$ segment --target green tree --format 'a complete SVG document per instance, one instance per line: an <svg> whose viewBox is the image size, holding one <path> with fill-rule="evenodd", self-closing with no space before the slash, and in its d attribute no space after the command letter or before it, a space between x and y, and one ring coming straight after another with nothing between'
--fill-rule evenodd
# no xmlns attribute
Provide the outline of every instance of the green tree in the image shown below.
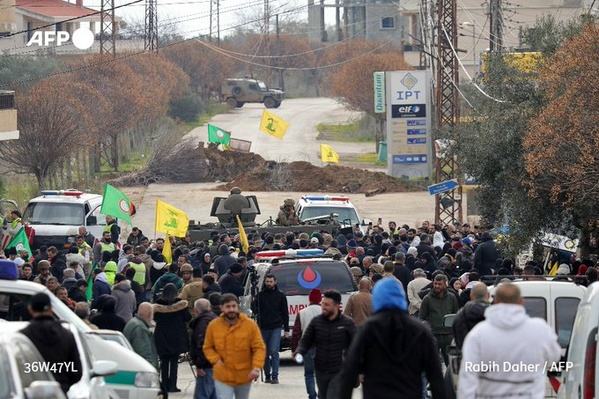
<svg viewBox="0 0 599 399"><path fill-rule="evenodd" d="M544 229L567 233L575 219L570 211L551 201L548 195L531 195L523 141L532 121L550 101L543 86L535 75L524 75L507 63L503 54L489 54L486 73L481 85L486 95L471 87L462 88L477 111L470 112L471 117L447 137L455 141L452 151L458 158L460 167L463 172L474 177L479 185L478 193L479 207L484 220L495 225L508 225L510 233L506 243L509 252L513 254L529 243L531 238ZM543 55L546 60L557 47L550 43L563 43L570 35L580 31L587 21L580 19L557 25L564 27L559 30L551 19L538 20L534 28L534 34L525 35L528 46L532 49L546 51Z"/></svg>

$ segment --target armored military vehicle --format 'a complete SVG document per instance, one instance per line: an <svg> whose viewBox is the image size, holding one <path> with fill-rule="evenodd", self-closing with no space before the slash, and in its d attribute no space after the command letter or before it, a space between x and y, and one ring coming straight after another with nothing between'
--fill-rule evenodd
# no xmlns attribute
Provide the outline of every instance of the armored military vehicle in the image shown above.
<svg viewBox="0 0 599 399"><path fill-rule="evenodd" d="M223 83L221 89L221 101L226 103L232 108L240 108L246 103L263 103L266 108L278 108L281 104L284 98L284 92L281 90L268 88L266 84L259 80L247 78L230 78Z"/></svg>
<svg viewBox="0 0 599 399"><path fill-rule="evenodd" d="M311 235L314 231L327 232L333 234L341 233L345 234L351 231L351 228L343 228L337 220L337 215L325 215L305 221L298 225L288 226L277 225L272 216L261 224L255 222L257 215L261 214L256 196L251 195L245 196L232 189L232 194L227 197L214 197L210 215L217 218L218 222L202 224L198 224L190 220L189 231L191 241L200 241L209 240L214 232L235 234L239 231L236 217L238 214L246 234L255 233L261 234L267 232L272 234L289 232L305 232Z"/></svg>

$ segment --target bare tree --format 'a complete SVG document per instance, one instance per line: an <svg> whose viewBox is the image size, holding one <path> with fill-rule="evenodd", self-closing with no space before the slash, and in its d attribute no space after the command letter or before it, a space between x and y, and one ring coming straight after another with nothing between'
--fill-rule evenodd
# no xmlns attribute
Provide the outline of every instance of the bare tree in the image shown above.
<svg viewBox="0 0 599 399"><path fill-rule="evenodd" d="M89 116L85 108L75 96L71 95L72 91L85 92L93 96L93 90L88 86L60 78L51 78L43 81L26 92L17 96L17 105L19 113L18 126L20 133L20 139L0 142L0 156L3 161L12 165L16 173L35 175L40 190L45 188L46 181L73 153L87 145L87 130L91 125Z"/></svg>

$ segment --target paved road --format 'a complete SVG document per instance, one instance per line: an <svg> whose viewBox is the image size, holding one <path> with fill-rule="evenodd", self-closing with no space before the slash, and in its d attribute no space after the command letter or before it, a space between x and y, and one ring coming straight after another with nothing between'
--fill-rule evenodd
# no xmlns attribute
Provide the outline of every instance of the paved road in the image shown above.
<svg viewBox="0 0 599 399"><path fill-rule="evenodd" d="M305 388L303 373L303 367L294 363L290 357L290 351L282 353L282 359L279 378L280 384L276 385L266 384L262 382L253 383L250 395L250 399L263 399L268 398L277 399L281 398L290 399L307 399ZM192 399L195 386L195 382L188 364L184 363L179 365L179 371L178 386L183 392L169 395L169 399ZM352 399L362 399L361 388L355 390Z"/></svg>
<svg viewBox="0 0 599 399"><path fill-rule="evenodd" d="M349 153L374 152L374 143L332 143L315 140L318 134L317 127L318 123L348 123L359 118L358 113L348 111L333 99L325 98L304 98L298 99L285 100L279 108L269 111L287 121L290 125L284 138L280 140L259 131L260 122L264 108L263 104L245 104L243 108L231 110L227 113L217 115L212 119L211 123L232 133L232 137L252 141L251 151L260 155L267 160L274 160L280 162L307 161L316 165L321 165L320 156L320 143L328 143L339 153ZM207 126L201 126L191 131L189 135L207 141Z"/></svg>

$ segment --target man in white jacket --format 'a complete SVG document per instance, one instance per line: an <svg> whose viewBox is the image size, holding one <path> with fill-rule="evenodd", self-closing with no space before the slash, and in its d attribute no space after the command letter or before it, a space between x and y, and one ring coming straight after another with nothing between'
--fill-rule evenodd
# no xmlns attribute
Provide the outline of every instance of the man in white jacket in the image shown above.
<svg viewBox="0 0 599 399"><path fill-rule="evenodd" d="M485 312L486 320L476 325L466 337L462 351L462 361L459 374L458 395L459 399L484 399L510 397L533 399L544 397L547 370L551 368L552 363L560 361L561 351L556 334L542 318L531 318L526 314L519 288L513 284L505 283L497 288L493 304Z"/></svg>

